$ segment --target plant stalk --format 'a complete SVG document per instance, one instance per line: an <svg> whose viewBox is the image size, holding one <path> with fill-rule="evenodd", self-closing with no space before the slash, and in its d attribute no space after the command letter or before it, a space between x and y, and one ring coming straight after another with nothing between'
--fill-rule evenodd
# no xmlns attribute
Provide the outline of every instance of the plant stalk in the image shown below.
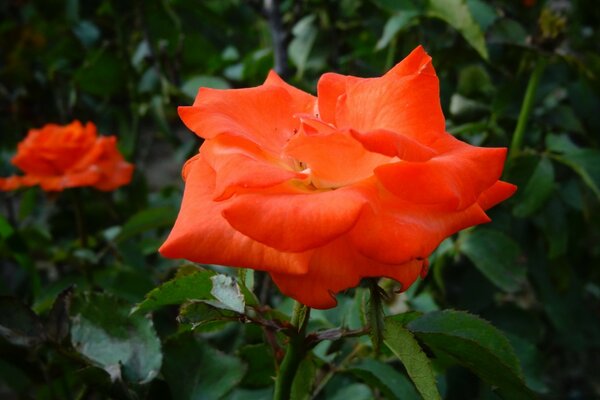
<svg viewBox="0 0 600 400"><path fill-rule="evenodd" d="M509 153L509 159L513 159L521 150L524 138L527 123L534 105L535 97L541 77L545 69L546 63L546 59L539 57L537 61L528 83L521 108L516 127L512 138L511 147Z"/></svg>
<svg viewBox="0 0 600 400"><path fill-rule="evenodd" d="M286 400L290 399L292 385L298 368L308 349L306 345L306 331L310 314L310 308L297 302L296 302L292 316L291 323L294 328L287 345L285 355L280 366L276 379L273 400Z"/></svg>

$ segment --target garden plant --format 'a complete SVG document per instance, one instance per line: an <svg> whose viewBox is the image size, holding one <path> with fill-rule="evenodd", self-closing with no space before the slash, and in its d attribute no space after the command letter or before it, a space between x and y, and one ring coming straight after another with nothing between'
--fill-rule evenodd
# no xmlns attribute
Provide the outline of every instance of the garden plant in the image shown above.
<svg viewBox="0 0 600 400"><path fill-rule="evenodd" d="M600 397L600 145L600 9L590 0L130 0L10 0L0 5L0 357L0 399L357 399L484 399L592 399Z"/></svg>

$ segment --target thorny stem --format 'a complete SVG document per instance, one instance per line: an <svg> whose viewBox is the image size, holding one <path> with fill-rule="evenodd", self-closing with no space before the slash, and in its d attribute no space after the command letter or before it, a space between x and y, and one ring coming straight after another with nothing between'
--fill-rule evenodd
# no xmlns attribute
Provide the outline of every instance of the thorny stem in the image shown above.
<svg viewBox="0 0 600 400"><path fill-rule="evenodd" d="M377 278L372 278L369 280L370 290L369 306L367 314L370 331L371 340L373 345L373 350L376 356L378 355L383 341L384 319L384 315L382 297L382 289L379 287Z"/></svg>
<svg viewBox="0 0 600 400"><path fill-rule="evenodd" d="M299 366L305 355L308 349L306 342L306 331L310 314L310 308L297 302L296 301L291 321L293 331L288 342L285 355L279 369L276 380L273 400L286 400L290 398L293 381Z"/></svg>
<svg viewBox="0 0 600 400"><path fill-rule="evenodd" d="M526 90L515 130L512 139L509 155L509 159L513 159L521 150L528 120L532 110L538 86L546 65L546 60L543 58L538 58L534 69L529 80Z"/></svg>

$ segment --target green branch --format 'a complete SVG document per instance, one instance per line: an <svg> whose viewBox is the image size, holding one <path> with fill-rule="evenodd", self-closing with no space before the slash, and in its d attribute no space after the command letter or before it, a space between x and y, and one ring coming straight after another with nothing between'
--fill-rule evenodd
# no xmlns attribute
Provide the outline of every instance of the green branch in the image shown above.
<svg viewBox="0 0 600 400"><path fill-rule="evenodd" d="M527 123L533 107L538 86L546 65L546 61L542 58L538 58L535 67L529 80L521 108L517 124L512 139L509 155L509 159L513 159L521 150L524 138Z"/></svg>
<svg viewBox="0 0 600 400"><path fill-rule="evenodd" d="M291 321L293 328L286 349L285 355L279 369L276 380L273 400L286 400L290 398L292 386L296 373L300 364L307 352L308 348L306 344L306 331L310 315L310 308L301 304L296 301Z"/></svg>

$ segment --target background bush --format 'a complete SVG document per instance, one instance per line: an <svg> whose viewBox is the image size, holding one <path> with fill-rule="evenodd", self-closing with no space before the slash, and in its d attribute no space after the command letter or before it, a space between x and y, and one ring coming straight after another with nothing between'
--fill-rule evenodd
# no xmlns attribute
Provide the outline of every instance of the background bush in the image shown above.
<svg viewBox="0 0 600 400"><path fill-rule="evenodd" d="M84 189L49 195L36 188L1 194L0 239L0 398L220 398L269 398L274 370L259 327L231 323L198 330L196 335L178 333L176 306L153 313L153 322L128 310L153 288L174 275L178 262L161 258L156 251L173 223L181 200L180 167L197 149L201 141L185 129L175 113L178 105L190 105L199 87L232 88L259 85L273 67L292 84L314 93L318 76L330 71L367 77L381 75L420 43L431 54L441 85L441 99L449 132L477 146L510 146L532 71L541 72L522 146L508 160L505 179L520 186L516 196L490 212L493 223L463 232L444 242L432 258L430 274L404 294L390 297L389 310L427 311L453 308L477 313L505 332L521 361L527 386L545 399L592 399L600 396L597 368L600 355L600 51L600 9L593 1L371 0L310 0L274 2L279 9L264 8L271 2L231 0L151 0L147 1L9 0L0 4L0 175L15 173L9 161L27 130L51 122L94 121L102 133L118 135L121 152L137 166L133 183L111 194ZM306 382L320 387L319 398L394 398L406 371L399 365L366 360L349 364L329 381ZM489 386L447 360L437 359L438 383L446 399L497 398ZM341 295L337 309L312 314L314 326L331 327L360 320L360 288ZM259 272L252 283L262 300L286 314L290 306ZM340 346L334 341L322 345L312 368L323 369L348 353L355 342ZM116 353L126 351L142 357L130 365L112 365ZM117 345L108 338L123 337Z"/></svg>

